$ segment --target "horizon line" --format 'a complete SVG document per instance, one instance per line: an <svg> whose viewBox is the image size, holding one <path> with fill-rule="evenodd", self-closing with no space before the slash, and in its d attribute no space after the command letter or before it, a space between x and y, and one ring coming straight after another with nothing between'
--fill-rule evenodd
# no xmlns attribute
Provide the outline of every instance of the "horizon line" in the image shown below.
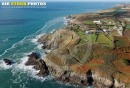
<svg viewBox="0 0 130 88"><path fill-rule="evenodd" d="M48 0L1 0L0 2L4 2L13 1L19 1L17 2L27 1L32 2L30 1L34 2L34 1L38 2L42 1L47 2L130 2L130 1L123 1L125 0L117 1L113 0L115 1L108 0L110 1L106 1L98 0L100 1L93 0L89 1L79 0L81 1L78 0L74 1L70 0L72 1L64 0L59 1L61 0L53 0L55 1L51 0L47 1Z"/></svg>

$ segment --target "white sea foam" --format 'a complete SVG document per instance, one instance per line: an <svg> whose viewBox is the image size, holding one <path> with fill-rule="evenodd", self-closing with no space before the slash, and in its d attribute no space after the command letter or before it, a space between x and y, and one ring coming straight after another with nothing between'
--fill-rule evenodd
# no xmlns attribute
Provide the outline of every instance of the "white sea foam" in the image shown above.
<svg viewBox="0 0 130 88"><path fill-rule="evenodd" d="M37 76L37 74L39 71L34 69L33 66L26 66L25 64L28 59L28 57L25 57L21 58L12 58L15 59L22 60L18 63L16 63L10 66L6 65L3 61L0 61L0 68L5 69L10 69L11 67L11 71L14 75L16 74L20 74L18 73L22 74L26 74L30 77L40 80L42 82L48 79L52 79L52 77L50 76L44 78L42 77ZM23 38L22 40L14 44L9 48L5 50L3 54L0 55L0 58L4 56L7 53L11 52L12 49L17 48L25 43L30 43L32 40L32 42L36 42L38 38L41 38L39 37L43 36L43 31L44 33L47 32L48 29L54 25L59 22L61 22L61 18L59 19L55 19L51 21L49 21L49 22L45 24L45 26L36 32ZM24 56L28 56L27 55L31 54L30 50L29 53L24 53L23 57ZM37 49L38 47L41 51L41 44L38 44ZM17 51L16 54L15 52L13 52L17 55ZM46 55L42 55L42 57L44 56ZM54 29L52 32L55 31ZM33 38L35 39L32 39Z"/></svg>
<svg viewBox="0 0 130 88"><path fill-rule="evenodd" d="M31 54L33 51L25 53L24 52L23 56L27 56Z"/></svg>
<svg viewBox="0 0 130 88"><path fill-rule="evenodd" d="M35 44L38 44L38 42L37 42L39 38L40 38L45 34L40 34L35 37L36 38L31 39L31 42Z"/></svg>
<svg viewBox="0 0 130 88"><path fill-rule="evenodd" d="M42 30L43 32L43 28L36 33L39 33L35 38L31 39L31 42L35 44L36 44L38 49L42 49L42 44L40 44L37 42L40 37L41 39L41 35L42 37L45 33L43 35ZM44 31L44 32L48 31L46 30L48 29L54 25L59 22L63 22L62 21L63 18L59 17L61 18L57 18L52 20L48 22ZM56 30L57 29L53 29L50 33L54 33ZM64 16L64 21L66 19Z"/></svg>
<svg viewBox="0 0 130 88"><path fill-rule="evenodd" d="M68 21L65 21L64 24L67 25L68 25Z"/></svg>
<svg viewBox="0 0 130 88"><path fill-rule="evenodd" d="M41 34L40 34L36 36L37 39L41 38L44 34L45 33Z"/></svg>
<svg viewBox="0 0 130 88"><path fill-rule="evenodd" d="M38 44L37 41L39 39L35 38L30 40L32 41L31 42L35 44Z"/></svg>
<svg viewBox="0 0 130 88"><path fill-rule="evenodd" d="M13 66L12 65L8 65L2 60L0 60L0 69L5 70L9 69Z"/></svg>
<svg viewBox="0 0 130 88"><path fill-rule="evenodd" d="M39 70L35 70L33 67L35 66L27 66L24 64L28 61L28 57L24 57L22 58L21 59L20 63L16 63L12 65L6 65L6 63L2 60L0 60L0 70L4 70L11 69L13 70L11 71L13 74L14 75L20 73L21 74L26 73L28 76L41 81L42 82L46 81L44 80L49 80L53 78L50 76L44 77L40 77L36 74L40 71ZM15 82L15 83L19 81L17 80L12 81ZM27 54L26 52L25 54ZM28 54L30 54L29 52Z"/></svg>
<svg viewBox="0 0 130 88"><path fill-rule="evenodd" d="M27 66L24 64L28 61L28 57L24 57L22 58L20 63L16 63L13 68L12 71L13 75L18 73L19 71L22 75L22 73L26 73L28 76L36 79L41 81L42 82L46 80L51 79L51 77L49 76L45 77L41 77L37 76L37 74L39 71L40 70L35 70L33 67L35 66Z"/></svg>
<svg viewBox="0 0 130 88"><path fill-rule="evenodd" d="M40 49L42 49L43 44L38 44L37 48Z"/></svg>
<svg viewBox="0 0 130 88"><path fill-rule="evenodd" d="M33 66L27 66L24 64L28 61L28 57L23 57L25 58L22 58L20 63L15 64L15 69L19 69L23 71L23 72L26 71L33 71L35 70L31 68L33 68ZM38 71L35 72L38 73Z"/></svg>
<svg viewBox="0 0 130 88"><path fill-rule="evenodd" d="M30 41L31 37L37 36L36 35L39 35L36 37L36 39L34 39L31 41L36 42L37 38L41 36L43 36L41 34L42 34L48 31L47 30L51 27L56 24L56 23L63 22L63 18L61 17L60 18L57 18L50 21L45 24L44 27L37 31L38 31L30 35L26 36L22 40L14 44L11 47L5 50L0 56L0 58L7 53L9 51L12 49L18 46L20 44L20 45L23 45L25 43L25 41L28 42L28 38ZM64 19L65 20L65 19ZM29 38L30 38L30 39Z"/></svg>
<svg viewBox="0 0 130 88"><path fill-rule="evenodd" d="M63 17L65 21L64 22L65 25L68 25L68 21L70 20L65 17Z"/></svg>
<svg viewBox="0 0 130 88"><path fill-rule="evenodd" d="M50 33L54 33L56 30L57 29L53 29Z"/></svg>
<svg viewBox="0 0 130 88"><path fill-rule="evenodd" d="M23 43L27 38L36 34L40 31L44 29L46 27L47 23L46 23L43 28L37 31L37 32L30 35L26 36L20 41L14 44L9 48L4 51L5 52L1 54L0 57L1 57L5 54L10 50L14 48L19 44L23 44Z"/></svg>

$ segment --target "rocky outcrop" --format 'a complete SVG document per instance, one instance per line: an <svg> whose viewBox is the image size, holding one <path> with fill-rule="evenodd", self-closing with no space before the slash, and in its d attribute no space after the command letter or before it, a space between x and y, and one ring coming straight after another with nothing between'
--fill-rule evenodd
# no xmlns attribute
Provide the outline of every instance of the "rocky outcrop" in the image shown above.
<svg viewBox="0 0 130 88"><path fill-rule="evenodd" d="M46 34L39 39L38 40L39 43L43 44L43 49L51 49L52 50L60 48L61 49L68 48L68 46L72 46L76 44L80 41L80 37L76 34L75 33L74 31L70 31L69 29L59 29L61 30L57 30L56 32L48 34Z"/></svg>
<svg viewBox="0 0 130 88"><path fill-rule="evenodd" d="M34 66L34 69L39 70L38 74L37 75L45 77L45 76L49 75L48 67L47 67L45 62L43 61L45 60L40 59L39 55L37 53L33 52L31 55L27 55L29 56L28 61L24 64L27 66L31 66L29 65Z"/></svg>
<svg viewBox="0 0 130 88"><path fill-rule="evenodd" d="M8 65L12 65L13 63L11 60L7 59L3 59L4 62Z"/></svg>

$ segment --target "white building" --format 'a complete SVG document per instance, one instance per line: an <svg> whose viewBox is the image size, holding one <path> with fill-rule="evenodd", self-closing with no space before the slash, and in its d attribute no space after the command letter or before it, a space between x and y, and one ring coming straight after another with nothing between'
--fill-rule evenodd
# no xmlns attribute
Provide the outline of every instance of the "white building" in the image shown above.
<svg viewBox="0 0 130 88"><path fill-rule="evenodd" d="M92 21L97 24L101 24L101 21Z"/></svg>

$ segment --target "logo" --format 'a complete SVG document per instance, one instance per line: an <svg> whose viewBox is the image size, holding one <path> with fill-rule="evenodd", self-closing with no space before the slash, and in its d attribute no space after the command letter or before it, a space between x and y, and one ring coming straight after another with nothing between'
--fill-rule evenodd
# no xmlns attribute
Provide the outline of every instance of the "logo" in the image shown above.
<svg viewBox="0 0 130 88"><path fill-rule="evenodd" d="M46 5L46 2L40 1L38 2L34 1L30 2L26 1L11 1L9 2L1 2L1 8L43 8L44 7L45 9Z"/></svg>

